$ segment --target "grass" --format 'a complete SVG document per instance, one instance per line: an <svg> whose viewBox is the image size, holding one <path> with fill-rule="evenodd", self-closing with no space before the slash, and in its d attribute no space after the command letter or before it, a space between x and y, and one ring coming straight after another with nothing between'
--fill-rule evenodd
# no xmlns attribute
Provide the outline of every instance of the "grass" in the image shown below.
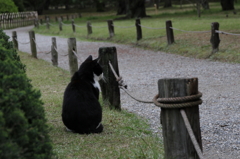
<svg viewBox="0 0 240 159"><path fill-rule="evenodd" d="M201 18L197 18L197 14L192 5L183 5L181 9L179 5L175 5L171 8L166 8L168 9L161 8L156 12L153 7L147 8L147 14L152 16L149 18L145 18L141 19L141 25L153 28L164 28L162 29L151 29L142 27L143 39L136 41L136 27L124 28L118 28L121 26L135 26L135 19L121 20L114 20L115 30L115 35L113 38L109 38L109 36L106 19L114 19L120 17L115 15L117 13L113 9L107 12L101 13L82 11L82 18L75 19L76 29L76 33L73 33L71 25L63 25L63 31L59 31L58 24L52 21L53 26L47 31L46 26L42 26L38 29L34 29L37 33L55 36L71 37L75 37L79 40L98 41L108 41L118 43L133 45L147 49L166 52L196 58L216 60L226 62L240 63L240 46L239 44L240 40L239 36L220 34L221 43L219 44L219 53L212 54L212 47L210 42L211 32L211 22L218 22L220 26L219 30L236 34L240 34L239 24L240 25L239 17L240 18L239 14L234 15L232 11L221 11L221 7L219 3L210 3L210 10L202 11ZM174 30L175 42L173 45L168 45L166 37L165 24L166 20L171 20L174 28L189 31L210 31L206 33L192 32L183 32L178 30ZM90 21L93 27L93 34L87 36L86 22ZM235 4L236 12L239 12L240 8L240 3ZM70 21L64 21L65 24L70 24ZM49 10L46 14L50 14ZM98 28L104 26L104 28Z"/></svg>
<svg viewBox="0 0 240 159"><path fill-rule="evenodd" d="M49 63L45 61L32 58L29 54L20 52L19 53L22 62L26 65L27 75L32 81L31 82L33 86L41 91L42 95L41 99L45 103L44 106L48 123L50 127L50 136L53 143L53 147L57 158L64 159L82 158L87 159L101 158L105 159L112 158L154 158L156 159L163 158L163 149L161 140L151 133L149 126L145 120L125 110L121 111L110 110L109 108L103 105L103 118L104 132L100 134L81 135L68 132L65 131L65 128L61 120L61 107L64 90L70 79L70 73L60 68L54 67Z"/></svg>

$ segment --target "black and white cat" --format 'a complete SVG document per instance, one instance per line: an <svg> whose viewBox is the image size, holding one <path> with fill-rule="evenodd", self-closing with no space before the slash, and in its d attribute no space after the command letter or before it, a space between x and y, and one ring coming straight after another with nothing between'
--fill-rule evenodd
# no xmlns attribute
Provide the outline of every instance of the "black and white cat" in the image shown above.
<svg viewBox="0 0 240 159"><path fill-rule="evenodd" d="M91 54L81 65L78 71L72 76L71 81L68 85L64 93L64 96L62 110L62 120L67 130L73 132L82 134L99 133L103 131L103 125L101 124L102 116L102 109L100 104L98 100L99 98L99 93L101 90L98 81L103 78L103 73L102 68L98 63L97 59L93 60Z"/></svg>

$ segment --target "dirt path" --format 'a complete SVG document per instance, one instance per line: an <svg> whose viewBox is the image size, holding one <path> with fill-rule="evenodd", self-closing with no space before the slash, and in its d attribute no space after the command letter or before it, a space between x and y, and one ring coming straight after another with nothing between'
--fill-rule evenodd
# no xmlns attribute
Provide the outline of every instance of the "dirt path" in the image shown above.
<svg viewBox="0 0 240 159"><path fill-rule="evenodd" d="M240 73L240 64L230 64L205 60L194 59L171 54L140 49L133 46L123 45L101 42L89 42L77 41L77 52L79 57L83 60L90 54L97 58L99 47L115 46L117 49L120 73L124 78L128 85L128 89L141 99L151 100L157 92L157 80L163 78L187 78L198 77L199 81L199 89L203 94L203 103L200 107L200 119L204 154L205 158L214 159L240 159ZM121 96L122 108L135 113L148 119L152 130L156 133L161 135L161 126L159 122L160 109L152 105L148 105L134 101L122 91ZM51 54L44 54L50 51L51 45L51 37L36 34L36 38L38 54L38 58L51 62ZM57 41L57 49L59 53L59 67L69 70L67 56L62 56L67 54L67 38L56 37ZM18 36L18 42L25 43L29 41L28 31L33 27L25 27L16 29ZM20 51L26 52L30 52L30 44L19 44ZM12 29L4 31L11 37ZM79 64L82 62L79 59Z"/></svg>

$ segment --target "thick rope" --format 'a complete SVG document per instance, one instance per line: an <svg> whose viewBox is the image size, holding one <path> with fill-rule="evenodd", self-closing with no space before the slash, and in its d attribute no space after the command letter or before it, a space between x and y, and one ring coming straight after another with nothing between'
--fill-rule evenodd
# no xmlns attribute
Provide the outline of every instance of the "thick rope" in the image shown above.
<svg viewBox="0 0 240 159"><path fill-rule="evenodd" d="M180 112L183 118L184 122L185 125L190 137L196 151L200 159L204 159L202 152L198 143L192 129L186 114L184 110L182 109L181 108Z"/></svg>
<svg viewBox="0 0 240 159"><path fill-rule="evenodd" d="M116 73L112 66L110 61L109 60L109 65L114 75L118 82L121 81L119 85L119 87L125 91L129 96L136 100L140 102L147 103L153 103L157 106L163 108L179 108L190 107L198 105L202 103L202 100L198 98L202 97L202 93L200 92L199 92L195 95L187 96L183 97L165 98L159 98L158 99L159 95L156 95L153 100L154 101L144 101L136 98L131 95L126 89L126 85L123 84L123 82L122 77L119 77ZM202 152L194 134L188 119L186 114L184 110L182 109L181 108L180 112L183 118L183 120L189 135L196 151L200 159L202 159L204 158ZM185 102L183 103L175 104L171 104L174 102ZM160 102L168 102L168 104L158 103ZM191 101L191 100L195 100L196 101ZM191 102L188 102L189 101Z"/></svg>
<svg viewBox="0 0 240 159"><path fill-rule="evenodd" d="M172 104L173 103L171 102L175 102L177 101L172 98L170 98L168 102L170 102L172 103L159 103L158 100L158 96L159 98L158 93L153 99L153 103L157 106L163 108L182 108L195 106L201 104L202 104L202 100L200 99L196 101L194 101L186 102L188 97L190 96L180 97L183 99L184 103ZM162 98L165 100L166 100L166 98ZM195 96L194 94L194 98L196 98ZM159 100L161 101L161 97ZM183 98L187 97L186 98L186 99ZM173 101L170 100L173 99ZM178 96L177 98L179 98ZM198 97L198 94L197 95Z"/></svg>

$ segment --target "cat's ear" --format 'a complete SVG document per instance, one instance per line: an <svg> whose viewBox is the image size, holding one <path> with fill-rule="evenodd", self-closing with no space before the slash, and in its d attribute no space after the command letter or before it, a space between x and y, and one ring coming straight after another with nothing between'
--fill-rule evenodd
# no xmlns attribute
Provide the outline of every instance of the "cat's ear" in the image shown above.
<svg viewBox="0 0 240 159"><path fill-rule="evenodd" d="M92 55L88 55L90 56L84 61L87 62L91 62L92 60Z"/></svg>

